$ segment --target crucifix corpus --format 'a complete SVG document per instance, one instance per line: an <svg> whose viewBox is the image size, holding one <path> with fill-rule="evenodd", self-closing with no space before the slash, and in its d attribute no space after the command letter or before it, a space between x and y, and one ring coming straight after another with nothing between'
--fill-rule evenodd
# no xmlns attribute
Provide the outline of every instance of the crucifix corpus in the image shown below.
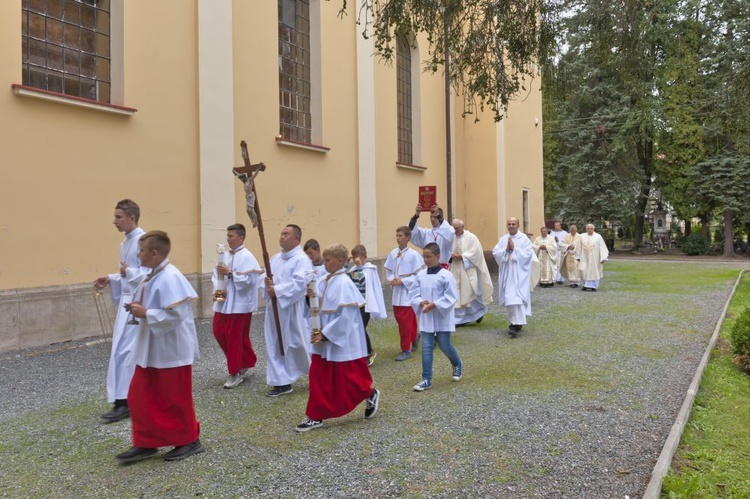
<svg viewBox="0 0 750 499"><path fill-rule="evenodd" d="M244 140L240 142L242 158L244 163L244 167L236 167L232 169L233 174L243 183L246 196L246 210L254 228L257 226L262 249L262 255L266 271L266 276L273 280L273 276L265 239L261 213L259 206L257 192L254 181L259 173L266 170L266 166L263 162L256 164L251 164L247 148L247 144ZM276 329L277 337L281 356L284 356L284 351L276 296L272 296L271 301Z"/></svg>

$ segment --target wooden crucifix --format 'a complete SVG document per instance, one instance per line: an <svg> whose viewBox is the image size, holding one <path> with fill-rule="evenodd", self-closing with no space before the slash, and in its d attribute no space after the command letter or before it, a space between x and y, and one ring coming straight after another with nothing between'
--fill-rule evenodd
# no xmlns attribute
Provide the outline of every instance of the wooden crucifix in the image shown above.
<svg viewBox="0 0 750 499"><path fill-rule="evenodd" d="M259 206L257 192L254 181L258 174L266 169L266 165L262 162L257 164L251 164L248 153L246 141L242 140L240 144L241 148L241 152L244 163L244 167L236 167L232 169L233 174L239 178L243 183L246 196L246 210L251 220L253 227L257 226L262 249L262 255L266 271L267 278L273 279L273 276L266 244L261 214ZM276 296L271 296L271 302L275 323L278 342L281 356L284 356L284 351Z"/></svg>

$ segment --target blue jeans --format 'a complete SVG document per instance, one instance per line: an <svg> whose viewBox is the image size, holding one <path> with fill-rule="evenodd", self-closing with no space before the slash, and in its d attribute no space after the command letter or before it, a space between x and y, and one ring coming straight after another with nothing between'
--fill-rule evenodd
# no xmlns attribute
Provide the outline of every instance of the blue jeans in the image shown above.
<svg viewBox="0 0 750 499"><path fill-rule="evenodd" d="M435 347L436 337L438 346L450 361L453 367L458 366L461 362L459 355L451 343L451 332L448 331L433 333L422 332L422 378L431 381L432 377L433 357L433 352Z"/></svg>

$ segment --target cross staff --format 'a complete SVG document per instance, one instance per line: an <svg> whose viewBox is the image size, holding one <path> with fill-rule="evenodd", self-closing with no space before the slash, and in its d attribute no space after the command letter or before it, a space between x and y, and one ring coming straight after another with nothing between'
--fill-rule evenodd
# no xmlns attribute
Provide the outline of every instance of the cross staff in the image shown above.
<svg viewBox="0 0 750 499"><path fill-rule="evenodd" d="M265 171L266 167L264 163L252 164L250 162L246 141L242 140L240 144L243 161L245 166L233 168L233 173L237 176L245 175L245 182L252 182L252 194L254 198L254 211L257 218L257 226L262 249L262 255L268 278L273 279L269 256L267 249L261 215L256 188L253 180L259 171ZM278 342L281 356L284 356L284 351L276 296L272 296L271 301L274 317ZM255 222L251 217L251 221Z"/></svg>

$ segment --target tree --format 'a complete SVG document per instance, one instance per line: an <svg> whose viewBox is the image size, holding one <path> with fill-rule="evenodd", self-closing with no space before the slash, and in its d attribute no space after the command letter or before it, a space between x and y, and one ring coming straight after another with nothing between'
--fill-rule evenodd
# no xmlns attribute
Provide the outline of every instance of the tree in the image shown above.
<svg viewBox="0 0 750 499"><path fill-rule="evenodd" d="M376 50L387 61L392 61L395 55L395 41L400 36L424 33L429 44L426 68L434 73L445 64L445 55L449 54L449 75L452 85L463 93L470 103L483 111L486 105L492 110L496 121L501 119L512 99L520 92L526 90L524 81L538 76L538 61L544 61L553 41L553 26L557 9L555 0L362 0L357 13L357 21L362 27L363 37L374 37ZM342 0L341 14L346 14L350 1Z"/></svg>
<svg viewBox="0 0 750 499"><path fill-rule="evenodd" d="M640 242L643 234L645 209L650 195L653 177L656 106L654 67L659 54L661 22L665 6L637 0L627 0L620 2L601 2L594 0L576 0L568 4L569 13L561 25L559 46L565 48L554 63L556 76L551 94L558 99L558 119L545 129L545 143L552 137L563 145L555 159L553 177L560 186L560 192L553 203L553 211L569 213L568 218L620 221L627 225L629 220L634 220L636 247ZM549 87L544 86L545 98Z"/></svg>

